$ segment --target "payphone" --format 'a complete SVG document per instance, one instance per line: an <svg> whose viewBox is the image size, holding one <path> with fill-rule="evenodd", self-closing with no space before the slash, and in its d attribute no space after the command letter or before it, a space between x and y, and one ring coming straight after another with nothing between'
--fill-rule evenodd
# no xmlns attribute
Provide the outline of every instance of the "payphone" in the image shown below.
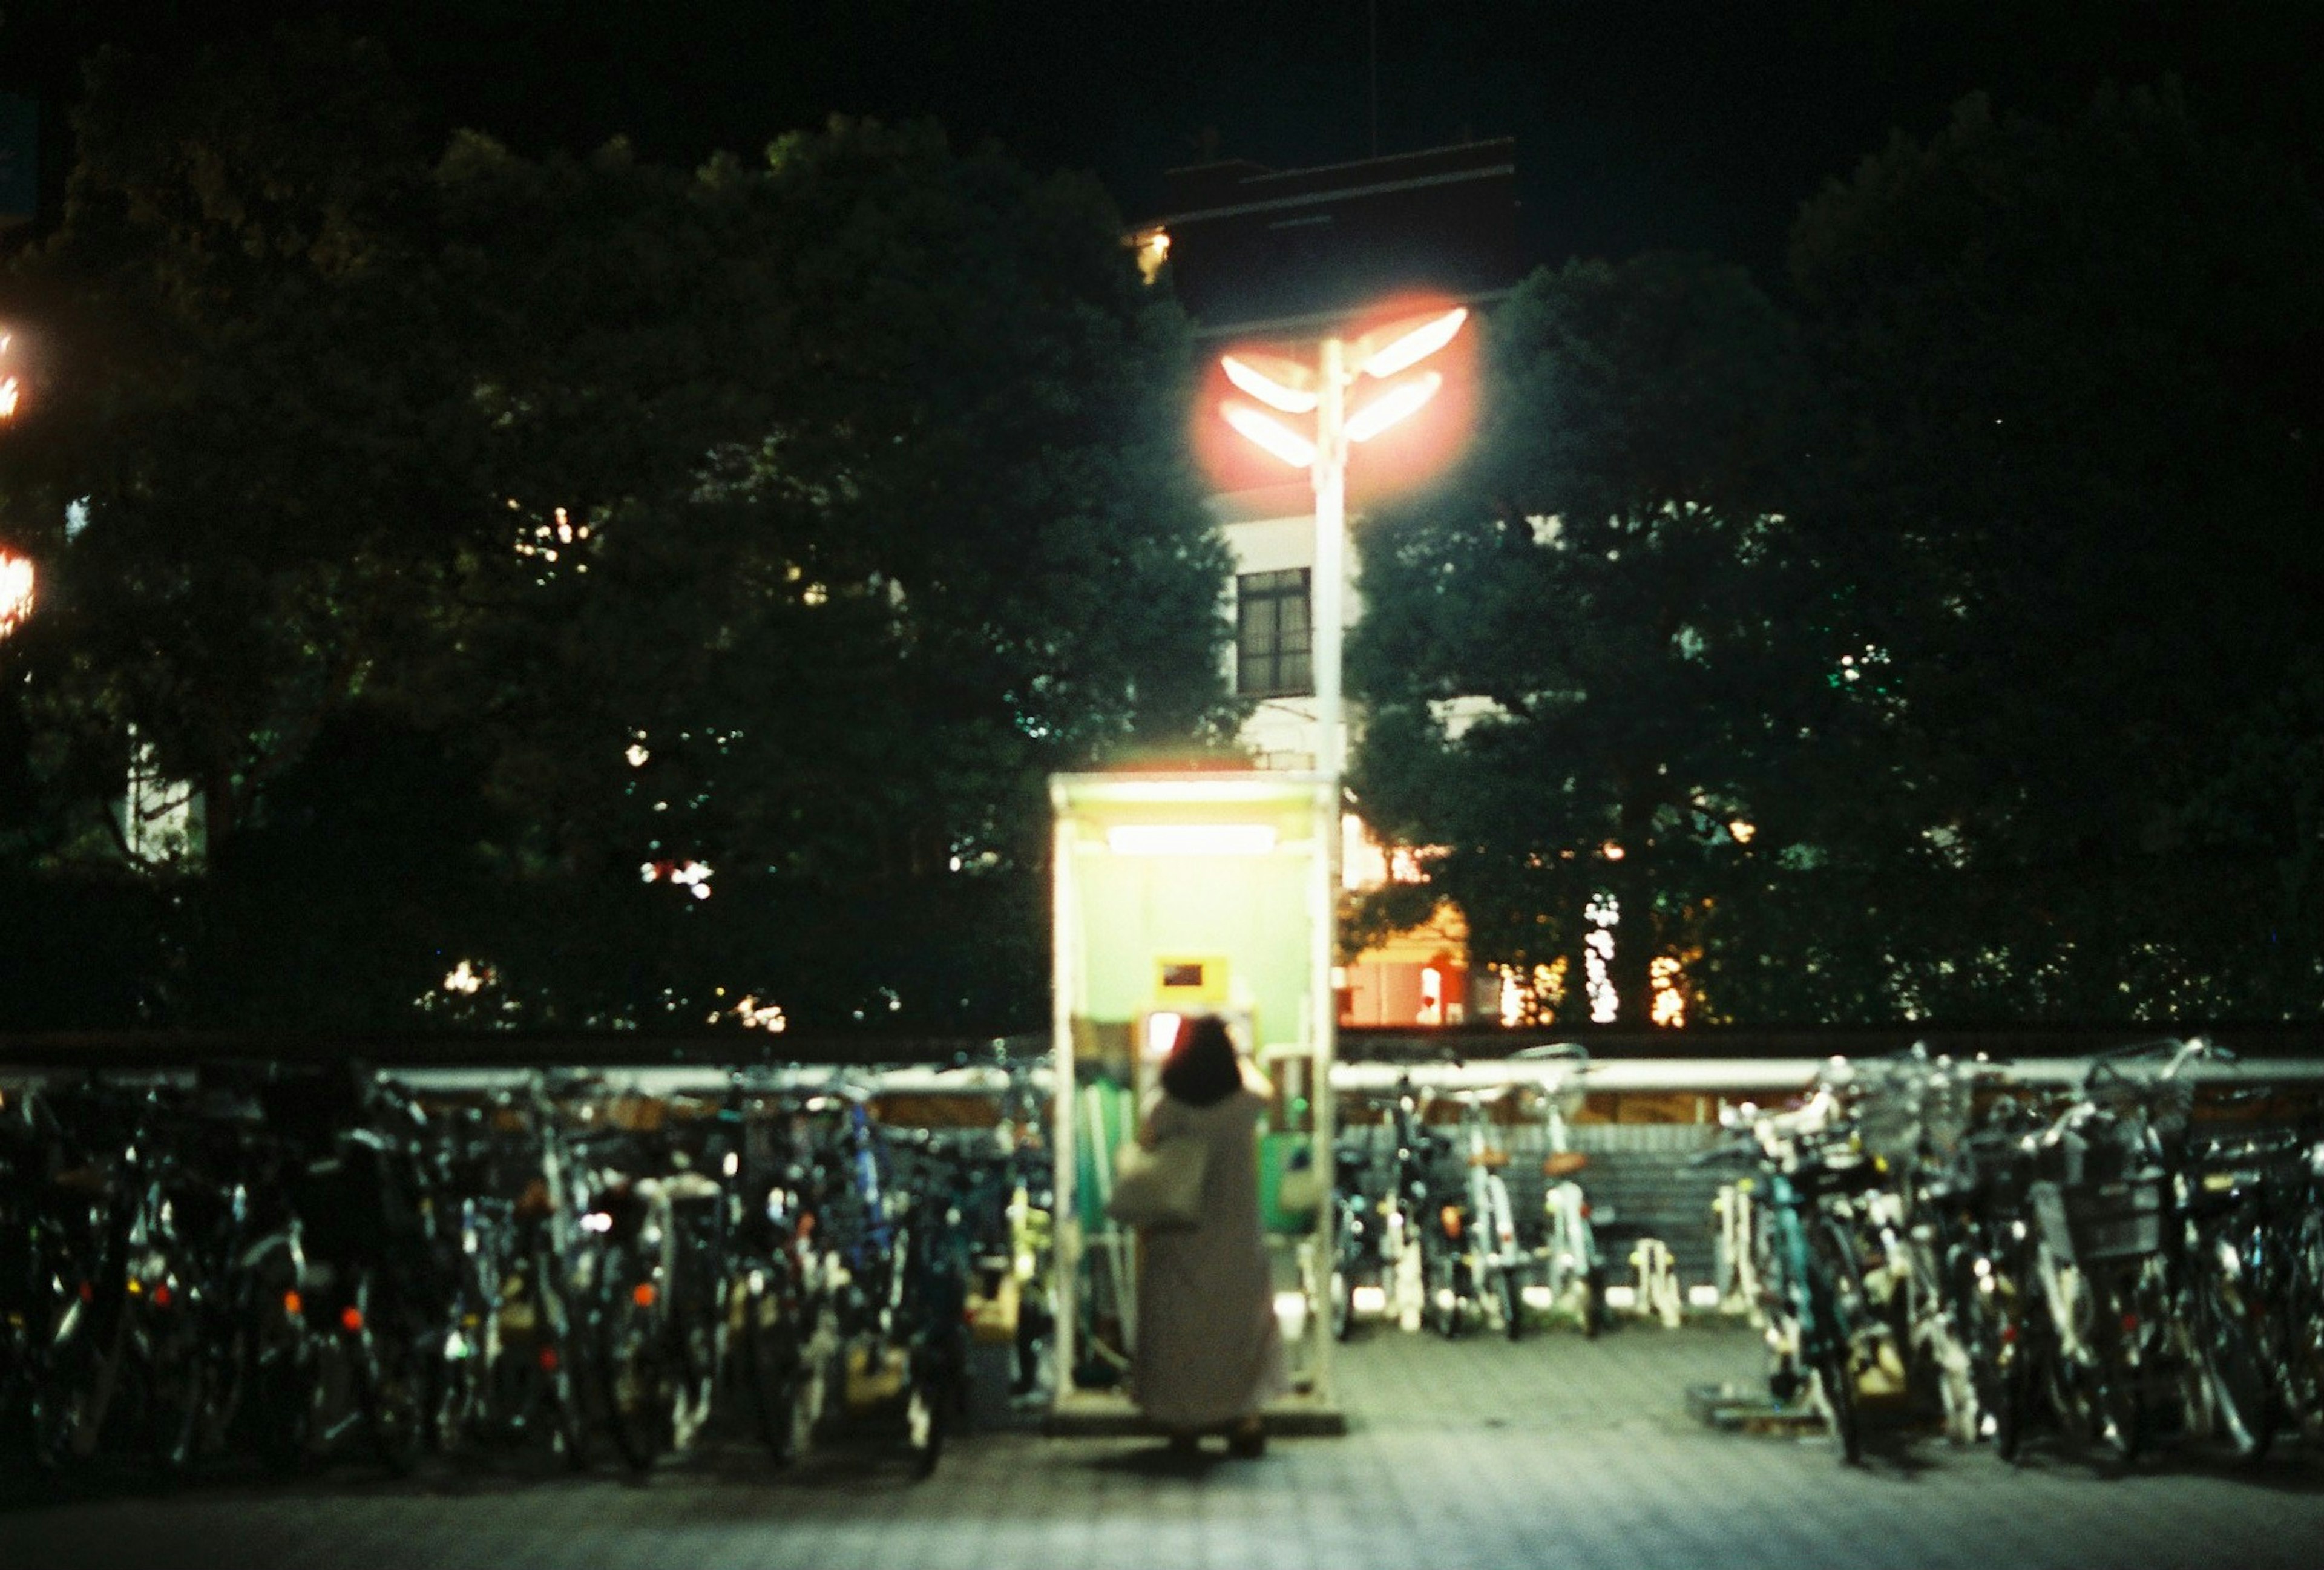
<svg viewBox="0 0 2324 1570"><path fill-rule="evenodd" d="M1075 1285L1060 1302L1061 1403L1107 1382L1106 1357L1131 1325L1135 1249L1102 1214L1112 1155L1135 1131L1136 1108L1150 1094L1182 1019L1204 1012L1223 1017L1237 1045L1277 1081L1278 1092L1261 1139L1263 1200L1297 1149L1330 1148L1329 1070L1334 1038L1333 853L1339 827L1337 790L1321 776L1254 771L1200 770L1178 772L1055 776L1054 1025L1062 1118L1059 1148L1060 1275ZM1314 1251L1327 1210L1288 1216L1270 1204L1268 1220L1288 1258ZM1303 1358L1313 1398L1328 1402L1329 1347L1317 1346Z"/></svg>

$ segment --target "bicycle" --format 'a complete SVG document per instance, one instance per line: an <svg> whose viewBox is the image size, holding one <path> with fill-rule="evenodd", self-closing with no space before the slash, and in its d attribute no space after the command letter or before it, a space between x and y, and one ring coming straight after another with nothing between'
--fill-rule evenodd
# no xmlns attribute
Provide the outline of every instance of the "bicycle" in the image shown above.
<svg viewBox="0 0 2324 1570"><path fill-rule="evenodd" d="M2099 1447L2119 1466L2135 1462L2149 1439L2153 1381L2173 1375L2172 1262L2167 1254L2170 1177L2156 1131L2157 1117L2184 1120L2187 1089L2180 1071L2208 1048L2169 1042L2170 1063L2149 1083L2124 1075L2122 1066L2157 1048L2128 1048L2094 1062L2078 1095L2042 1130L2021 1141L2027 1165L2016 1275L2033 1285L2019 1301L2020 1366L2003 1390L2006 1425L2014 1436L2024 1430L2035 1389L2069 1435Z"/></svg>
<svg viewBox="0 0 2324 1570"><path fill-rule="evenodd" d="M1840 1208L1877 1177L1871 1164L1849 1149L1837 1096L1828 1084L1820 1084L1800 1110L1766 1114L1747 1104L1725 1120L1742 1139L1693 1159L1697 1163L1741 1158L1755 1162L1766 1193L1754 1198L1754 1267L1759 1279L1770 1396L1783 1406L1803 1404L1822 1418L1847 1464L1861 1460L1862 1435L1858 1403L1858 1348L1866 1336L1868 1313L1851 1231Z"/></svg>
<svg viewBox="0 0 2324 1570"><path fill-rule="evenodd" d="M1552 1308L1571 1312L1585 1338L1594 1338L1605 1326L1606 1261L1591 1218L1591 1206L1578 1175L1588 1168L1588 1155L1573 1149L1567 1116L1576 1094L1563 1079L1535 1090L1542 1109L1545 1150L1541 1168L1545 1179L1542 1242L1536 1254ZM1513 1055L1512 1062L1559 1061L1568 1065L1572 1076L1587 1071L1587 1054L1576 1046L1550 1046L1524 1049Z"/></svg>
<svg viewBox="0 0 2324 1570"><path fill-rule="evenodd" d="M1422 1233L1428 1307L1434 1329L1450 1339L1462 1334L1471 1307L1480 1319L1497 1319L1509 1340L1520 1339L1525 1326L1524 1279L1534 1261L1519 1242L1517 1219L1501 1171L1510 1158L1505 1146L1494 1138L1488 1106L1508 1094L1505 1087L1484 1091L1439 1092L1434 1099L1453 1102L1460 1109L1460 1132L1455 1144L1467 1171L1462 1197L1439 1204Z"/></svg>
<svg viewBox="0 0 2324 1570"><path fill-rule="evenodd" d="M837 1112L837 1182L825 1182L817 1214L836 1223L824 1278L832 1336L809 1353L808 1389L812 1404L819 1409L833 1371L858 1411L884 1408L900 1419L900 1437L916 1475L927 1476L940 1458L965 1361L960 1311L966 1291L937 1249L937 1214L908 1194L897 1178L892 1142L872 1112L872 1092L865 1086L843 1082L807 1104L809 1112ZM835 1371L816 1360L834 1354L842 1365Z"/></svg>
<svg viewBox="0 0 2324 1570"><path fill-rule="evenodd" d="M1378 1217L1377 1248L1388 1315L1406 1332L1419 1330L1428 1306L1428 1248L1424 1236L1431 1224L1432 1201L1439 1193L1434 1172L1444 1150L1444 1141L1428 1128L1421 1112L1421 1095L1408 1075L1400 1076L1388 1106L1388 1122L1392 1139L1387 1184L1370 1198L1370 1213Z"/></svg>

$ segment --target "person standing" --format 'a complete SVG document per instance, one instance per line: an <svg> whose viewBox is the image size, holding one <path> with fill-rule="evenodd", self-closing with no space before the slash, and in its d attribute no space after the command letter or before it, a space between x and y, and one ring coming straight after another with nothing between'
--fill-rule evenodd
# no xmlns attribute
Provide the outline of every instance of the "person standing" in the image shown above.
<svg viewBox="0 0 2324 1570"><path fill-rule="evenodd" d="M1207 1149L1199 1221L1191 1228L1146 1228L1140 1251L1133 1392L1146 1417L1168 1429L1174 1449L1192 1453L1204 1433L1225 1431L1232 1455L1253 1457L1264 1452L1263 1404L1288 1386L1259 1208L1257 1130L1273 1091L1264 1075L1239 1053L1223 1020L1205 1014L1184 1020L1141 1122L1138 1142L1149 1149L1177 1136L1200 1139Z"/></svg>

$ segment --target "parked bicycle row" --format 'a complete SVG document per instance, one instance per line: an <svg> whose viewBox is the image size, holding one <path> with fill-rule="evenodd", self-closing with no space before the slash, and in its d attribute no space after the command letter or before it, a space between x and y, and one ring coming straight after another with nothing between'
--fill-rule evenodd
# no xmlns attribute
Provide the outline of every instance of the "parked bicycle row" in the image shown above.
<svg viewBox="0 0 2324 1570"><path fill-rule="evenodd" d="M718 1094L642 1096L579 1074L541 1073L489 1092L425 1094L372 1072L225 1067L181 1080L86 1076L32 1082L0 1098L0 1468L34 1473L123 1464L173 1472L246 1455L282 1471L357 1458L401 1473L428 1453L549 1452L576 1467L609 1454L639 1469L713 1436L753 1437L780 1464L835 1434L889 1440L924 1473L968 1407L971 1334L998 1330L1011 1385L1027 1392L1044 1377L1050 1159L1028 1076L1012 1071L998 1127L908 1131L883 1125L866 1082L776 1085L737 1074Z"/></svg>
<svg viewBox="0 0 2324 1570"><path fill-rule="evenodd" d="M1483 1327L1518 1340L1541 1316L1557 1317L1593 1337L1606 1325L1609 1268L1581 1177L1589 1159L1573 1148L1567 1123L1583 1057L1578 1049L1559 1048L1520 1053L1513 1061L1552 1058L1573 1070L1571 1077L1522 1078L1484 1088L1425 1089L1406 1074L1379 1105L1377 1123L1343 1130L1335 1151L1333 1249L1328 1306L1332 1331L1342 1340L1351 1333L1357 1293L1377 1292L1382 1316L1407 1330L1425 1327L1450 1339ZM1540 1184L1512 1182L1516 1129L1531 1126Z"/></svg>
<svg viewBox="0 0 2324 1570"><path fill-rule="evenodd" d="M2199 1037L2098 1057L2077 1087L2050 1093L2010 1084L1992 1066L1912 1054L1854 1063L1836 1059L1795 1109L1737 1108L1727 1120L1735 1140L1702 1159L1741 1163L1749 1174L1722 1196L1722 1221L1740 1294L1766 1335L1769 1395L1777 1404L1821 1415L1849 1462L1860 1456L1865 1406L1884 1403L1930 1413L1956 1444L1987 1443L2006 1461L2035 1443L2063 1444L2111 1465L2126 1465L2158 1438L2205 1444L2255 1460L2282 1436L2324 1442L2324 1132L2312 1112L2285 1113L2235 1098L2196 1100L2197 1065L2227 1057Z"/></svg>

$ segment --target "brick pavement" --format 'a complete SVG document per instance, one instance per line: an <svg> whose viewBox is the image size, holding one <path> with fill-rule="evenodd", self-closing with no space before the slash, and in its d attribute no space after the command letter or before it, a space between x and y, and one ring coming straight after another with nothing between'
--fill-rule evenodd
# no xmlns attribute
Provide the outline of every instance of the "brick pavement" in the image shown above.
<svg viewBox="0 0 2324 1570"><path fill-rule="evenodd" d="M1170 1570L1403 1570L1443 1566L1960 1566L1964 1570L2236 1565L2241 1570L2324 1565L2324 1461L2286 1455L2247 1475L2191 1455L2164 1452L2117 1480L2062 1452L2043 1452L2016 1470L1933 1439L1893 1436L1857 1471L1841 1468L1825 1441L1713 1432L1685 1415L1685 1387L1755 1371L1754 1342L1733 1328L1634 1328L1592 1342L1550 1331L1516 1345L1484 1338L1456 1344L1377 1330L1350 1347L1342 1362L1347 1436L1277 1441L1261 1461L1177 1463L1153 1441L991 1433L957 1442L936 1478L918 1484L878 1455L832 1454L779 1476L742 1446L692 1458L636 1481L610 1472L573 1478L537 1465L466 1465L392 1483L351 1472L295 1485L233 1481L20 1507L0 1514L0 1566L483 1566L729 1567L1167 1566Z"/></svg>

